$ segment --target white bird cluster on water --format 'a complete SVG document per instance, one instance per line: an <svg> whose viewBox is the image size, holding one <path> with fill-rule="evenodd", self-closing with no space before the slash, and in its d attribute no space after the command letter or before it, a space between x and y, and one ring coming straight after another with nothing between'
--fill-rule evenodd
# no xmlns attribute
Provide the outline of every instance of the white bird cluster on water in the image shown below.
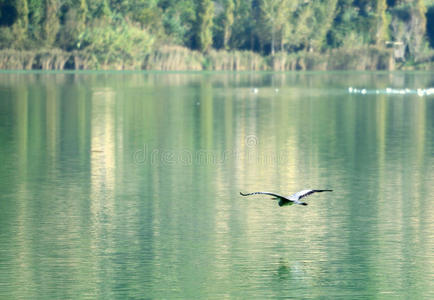
<svg viewBox="0 0 434 300"><path fill-rule="evenodd" d="M251 93L256 94L260 91L259 90L258 88L251 88ZM274 91L275 93L279 93L279 89L277 88L275 88Z"/></svg>
<svg viewBox="0 0 434 300"><path fill-rule="evenodd" d="M352 94L378 94L401 95L412 94L416 94L421 97L426 96L434 95L434 88L430 88L422 89L423 88L415 89L407 89L409 88L401 89L397 89L389 88L383 89L369 90L364 88L360 89L349 87L348 92Z"/></svg>

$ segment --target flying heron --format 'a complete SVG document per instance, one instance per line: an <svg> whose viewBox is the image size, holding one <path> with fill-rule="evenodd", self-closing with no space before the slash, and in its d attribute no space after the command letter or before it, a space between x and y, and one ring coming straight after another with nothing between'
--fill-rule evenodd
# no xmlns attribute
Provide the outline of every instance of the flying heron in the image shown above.
<svg viewBox="0 0 434 300"><path fill-rule="evenodd" d="M246 196L258 194L263 194L273 196L273 198L271 199L279 200L278 202L279 206L284 206L296 204L303 205L308 205L307 203L299 201L299 200L312 194L318 192L332 192L332 190L303 190L298 192L287 197L279 195L279 194L268 192L259 192L249 193L245 194L240 192L241 196Z"/></svg>

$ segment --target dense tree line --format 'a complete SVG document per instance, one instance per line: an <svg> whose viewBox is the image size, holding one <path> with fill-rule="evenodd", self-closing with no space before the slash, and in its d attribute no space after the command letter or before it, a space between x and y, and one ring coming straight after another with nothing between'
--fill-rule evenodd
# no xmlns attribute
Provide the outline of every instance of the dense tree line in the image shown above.
<svg viewBox="0 0 434 300"><path fill-rule="evenodd" d="M273 56L277 53L323 53L332 49L349 49L371 45L379 48L396 47L402 49L396 53L399 60L412 62L431 60L434 41L434 1L430 0L245 0L129 0L0 0L0 49L29 50L42 49L47 50L56 48L66 52L79 51L101 62L109 63L117 60L142 59L154 50L167 45L176 45L206 53L214 49L230 51L248 50L263 55Z"/></svg>

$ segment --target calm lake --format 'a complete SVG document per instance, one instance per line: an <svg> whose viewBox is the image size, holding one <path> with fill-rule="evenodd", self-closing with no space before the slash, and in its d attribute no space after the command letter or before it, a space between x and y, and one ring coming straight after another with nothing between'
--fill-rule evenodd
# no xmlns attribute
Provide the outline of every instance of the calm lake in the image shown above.
<svg viewBox="0 0 434 300"><path fill-rule="evenodd" d="M415 93L388 93L386 88L415 90L434 86L434 75L429 73L73 73L0 73L0 299L111 299L227 298L258 299L286 298L371 299L434 299L434 95L419 96ZM242 197L239 192L268 191L288 195L306 188L333 189L333 193L318 193L303 199L310 204L281 207L266 195ZM367 90L362 93L349 93L349 87Z"/></svg>

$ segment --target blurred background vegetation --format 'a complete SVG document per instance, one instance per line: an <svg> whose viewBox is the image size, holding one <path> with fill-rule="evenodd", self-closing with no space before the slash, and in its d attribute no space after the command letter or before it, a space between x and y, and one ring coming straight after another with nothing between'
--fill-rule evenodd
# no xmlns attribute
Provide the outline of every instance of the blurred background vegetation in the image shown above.
<svg viewBox="0 0 434 300"><path fill-rule="evenodd" d="M355 70L434 69L434 0L189 0L14 0L0 0L0 69L93 69L138 70L142 69L165 70L311 70L351 69Z"/></svg>

